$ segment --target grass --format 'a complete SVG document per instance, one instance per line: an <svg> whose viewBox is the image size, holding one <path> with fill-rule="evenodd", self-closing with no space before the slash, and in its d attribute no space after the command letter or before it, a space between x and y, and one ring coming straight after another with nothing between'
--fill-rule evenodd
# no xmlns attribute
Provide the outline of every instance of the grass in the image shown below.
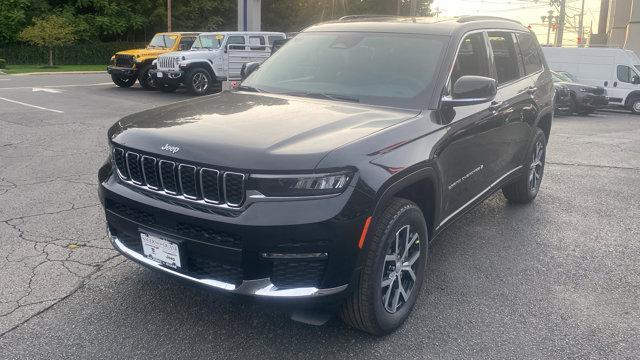
<svg viewBox="0 0 640 360"><path fill-rule="evenodd" d="M7 69L0 69L7 74L15 74L37 72L56 72L79 71L106 71L107 65L60 65L52 67L44 65L7 65Z"/></svg>

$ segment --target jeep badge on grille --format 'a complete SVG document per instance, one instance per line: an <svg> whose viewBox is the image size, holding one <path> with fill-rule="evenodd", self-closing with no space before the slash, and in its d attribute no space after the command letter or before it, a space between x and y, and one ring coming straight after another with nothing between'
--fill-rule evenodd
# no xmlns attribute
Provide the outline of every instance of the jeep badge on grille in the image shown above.
<svg viewBox="0 0 640 360"><path fill-rule="evenodd" d="M160 149L163 150L168 151L172 153L173 154L177 153L180 149L180 148L176 146L172 146L168 144L166 144Z"/></svg>

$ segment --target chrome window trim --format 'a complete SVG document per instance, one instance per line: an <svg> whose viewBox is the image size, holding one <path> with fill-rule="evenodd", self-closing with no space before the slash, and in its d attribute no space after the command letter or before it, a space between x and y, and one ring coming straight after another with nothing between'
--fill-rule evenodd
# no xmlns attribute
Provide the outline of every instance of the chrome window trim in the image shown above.
<svg viewBox="0 0 640 360"><path fill-rule="evenodd" d="M178 167L178 181L180 189L180 191L184 197L191 200L195 200L198 199L197 194L197 188L198 190L196 173L198 168L192 165L184 164L179 164ZM183 167L187 168L193 168L193 174L194 188L196 192L196 196L189 195L184 192L184 188L182 184L182 169Z"/></svg>
<svg viewBox="0 0 640 360"><path fill-rule="evenodd" d="M129 174L129 177L130 181L137 185L139 185L143 186L145 184L142 182L138 182L132 178L131 174L129 160L129 154L134 155L136 156L136 160L138 163L140 159L140 155L138 153L127 151L125 151L125 158L127 166L127 170ZM142 170L140 167L141 172L142 174Z"/></svg>
<svg viewBox="0 0 640 360"><path fill-rule="evenodd" d="M158 187L151 186L148 181L146 175L145 167L144 166L144 162L145 158L153 160L153 167L155 171L157 160L156 158L144 155L143 155L141 159L141 166L143 178L144 182L148 188L155 190L160 190L161 188L160 181L158 181ZM156 177L158 176L157 172L156 174L155 173Z"/></svg>
<svg viewBox="0 0 640 360"><path fill-rule="evenodd" d="M175 162L166 160L160 160L159 163L159 167L160 181L162 189L163 192L170 195L179 195L178 188L178 182L175 182ZM176 192L168 191L165 186L164 183L163 179L162 166L163 163L168 163L172 164L172 171L174 172L173 177L174 175L174 181L176 185Z"/></svg>
<svg viewBox="0 0 640 360"><path fill-rule="evenodd" d="M222 197L220 190L219 181L220 171L218 170L207 168L201 168L200 171L199 175L200 179L200 187L202 195L202 199L207 203L214 204L220 204L223 202ZM216 173L216 180L218 184L218 199L220 200L215 201L207 198L204 189L203 174L205 171L214 172Z"/></svg>
<svg viewBox="0 0 640 360"><path fill-rule="evenodd" d="M246 197L245 182L246 177L245 174L241 173L233 172L225 172L223 175L223 186L224 200L226 204L232 207L236 208L241 206L244 201ZM227 192L227 175L240 175L242 178L242 197L241 201L237 203L233 203L228 201Z"/></svg>

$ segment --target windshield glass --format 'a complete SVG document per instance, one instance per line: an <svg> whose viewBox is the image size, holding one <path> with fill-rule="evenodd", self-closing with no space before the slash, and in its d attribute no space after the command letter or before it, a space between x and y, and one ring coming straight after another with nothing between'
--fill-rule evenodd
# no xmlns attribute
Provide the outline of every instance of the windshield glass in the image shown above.
<svg viewBox="0 0 640 360"><path fill-rule="evenodd" d="M175 35L160 35L158 34L153 37L148 46L148 48L172 48L174 45L177 38L177 36Z"/></svg>
<svg viewBox="0 0 640 360"><path fill-rule="evenodd" d="M312 32L301 34L288 41L286 45L264 63L244 81L242 85L263 91L301 96L319 96L336 100L348 100L378 105L408 108L422 108L426 103L426 98L430 93L441 62L442 52L448 37L426 35L373 33Z"/></svg>
<svg viewBox="0 0 640 360"><path fill-rule="evenodd" d="M565 75L561 73L555 72L553 70L552 75L554 82L573 82L573 80Z"/></svg>
<svg viewBox="0 0 640 360"><path fill-rule="evenodd" d="M640 71L640 65L635 65L633 66L637 69L636 70Z"/></svg>
<svg viewBox="0 0 640 360"><path fill-rule="evenodd" d="M218 49L224 41L224 35L218 34L213 35L202 35L198 36L191 49Z"/></svg>

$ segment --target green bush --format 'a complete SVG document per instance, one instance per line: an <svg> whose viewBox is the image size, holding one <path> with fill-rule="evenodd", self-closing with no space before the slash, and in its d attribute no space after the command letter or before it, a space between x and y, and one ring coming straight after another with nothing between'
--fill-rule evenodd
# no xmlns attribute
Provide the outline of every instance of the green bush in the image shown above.
<svg viewBox="0 0 640 360"><path fill-rule="evenodd" d="M6 67L6 60L1 58L0 59L0 69L5 69Z"/></svg>
<svg viewBox="0 0 640 360"><path fill-rule="evenodd" d="M54 64L63 65L104 64L108 64L111 57L116 52L129 49L144 48L147 43L115 42L103 43L80 43L72 45L55 48L53 52ZM12 64L44 64L48 63L48 51L46 48L29 45L15 45L0 49L0 57L4 58L8 62Z"/></svg>

